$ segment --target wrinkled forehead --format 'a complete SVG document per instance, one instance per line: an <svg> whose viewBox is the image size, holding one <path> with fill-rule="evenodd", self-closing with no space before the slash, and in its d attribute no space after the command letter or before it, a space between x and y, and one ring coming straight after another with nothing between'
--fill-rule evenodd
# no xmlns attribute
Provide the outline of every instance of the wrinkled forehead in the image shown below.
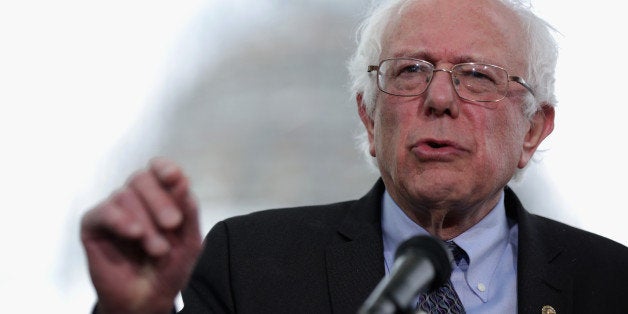
<svg viewBox="0 0 628 314"><path fill-rule="evenodd" d="M459 59L476 59L471 61L491 62L509 68L516 68L522 70L527 61L525 57L525 44L523 27L520 19L512 10L503 3L497 0L409 0L402 4L398 10L394 11L384 33L384 37L382 41L382 58L395 57L412 54L424 54L426 58L432 56L448 60L427 60L432 62L439 61L455 62Z"/></svg>

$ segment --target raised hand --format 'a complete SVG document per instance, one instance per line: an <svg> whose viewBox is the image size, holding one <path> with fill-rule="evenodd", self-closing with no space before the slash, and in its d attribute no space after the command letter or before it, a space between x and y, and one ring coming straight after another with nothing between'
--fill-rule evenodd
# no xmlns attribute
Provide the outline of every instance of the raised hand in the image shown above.
<svg viewBox="0 0 628 314"><path fill-rule="evenodd" d="M91 278L98 295L98 313L169 313L173 309L175 296L184 287L188 280L201 248L201 237L199 229L197 205L190 190L189 182L179 166L172 162L163 158L156 158L151 161L146 169L141 170L132 175L124 186L84 215L81 226L81 237L87 256Z"/></svg>

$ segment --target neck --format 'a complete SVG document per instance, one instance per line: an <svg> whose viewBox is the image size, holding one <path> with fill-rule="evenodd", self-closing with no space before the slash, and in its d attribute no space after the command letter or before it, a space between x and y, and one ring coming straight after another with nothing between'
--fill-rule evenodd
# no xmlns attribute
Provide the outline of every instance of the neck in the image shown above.
<svg viewBox="0 0 628 314"><path fill-rule="evenodd" d="M497 204L501 196L500 192L495 194L476 204L467 205L453 204L432 204L429 206L412 206L407 203L398 203L401 208L409 218L429 232L430 234L443 240L449 240L454 238L466 231L483 219ZM392 195L393 199L396 198Z"/></svg>

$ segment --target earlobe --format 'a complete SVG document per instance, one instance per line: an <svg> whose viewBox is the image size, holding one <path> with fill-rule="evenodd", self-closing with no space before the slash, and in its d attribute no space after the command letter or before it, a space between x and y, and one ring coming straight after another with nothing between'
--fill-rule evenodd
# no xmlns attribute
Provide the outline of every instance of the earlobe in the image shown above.
<svg viewBox="0 0 628 314"><path fill-rule="evenodd" d="M356 95L356 99L358 110L359 115L367 133L369 144L369 152L372 157L376 157L376 152L374 142L374 122L368 113L366 106L363 101L363 95L360 93Z"/></svg>
<svg viewBox="0 0 628 314"><path fill-rule="evenodd" d="M543 140L553 131L554 125L555 111L553 106L546 104L542 104L541 109L535 113L530 122L530 127L526 135L523 143L523 147L518 166L521 169L525 167Z"/></svg>

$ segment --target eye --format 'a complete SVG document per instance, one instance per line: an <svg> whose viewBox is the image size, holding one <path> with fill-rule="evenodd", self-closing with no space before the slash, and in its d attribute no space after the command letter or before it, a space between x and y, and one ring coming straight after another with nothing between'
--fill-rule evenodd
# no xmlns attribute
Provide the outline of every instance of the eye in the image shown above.
<svg viewBox="0 0 628 314"><path fill-rule="evenodd" d="M396 77L413 76L417 74L423 74L429 71L425 65L414 63L407 63L403 64L398 64L394 73Z"/></svg>
<svg viewBox="0 0 628 314"><path fill-rule="evenodd" d="M395 72L395 76L400 76L415 73L420 72L420 69L418 65L413 64L409 64L407 65L399 65L396 71Z"/></svg>
<svg viewBox="0 0 628 314"><path fill-rule="evenodd" d="M491 74L479 71L476 69L469 69L471 70L461 71L459 74L460 77L463 77L467 79L471 79L475 81L487 80L488 81L495 82L495 80Z"/></svg>

